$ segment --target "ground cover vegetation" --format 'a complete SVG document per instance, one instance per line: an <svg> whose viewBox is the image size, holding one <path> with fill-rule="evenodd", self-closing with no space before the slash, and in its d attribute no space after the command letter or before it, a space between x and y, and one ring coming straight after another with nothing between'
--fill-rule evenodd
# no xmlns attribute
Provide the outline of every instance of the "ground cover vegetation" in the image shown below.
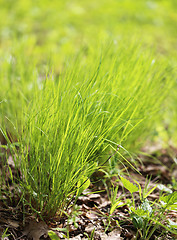
<svg viewBox="0 0 177 240"><path fill-rule="evenodd" d="M78 234L80 238L93 239L141 239L175 239L176 229L176 150L176 122L177 118L176 103L176 95L177 85L176 80L177 14L176 16L177 4L175 0L151 1L140 0L133 3L129 0L119 1L52 1L6 1L0 0L0 25L0 143L0 183L1 215L1 239L36 239L49 234L51 239L72 238ZM159 150L149 157L153 145L160 146ZM10 209L14 209L11 219L7 213ZM94 211L94 217L86 215L89 211ZM129 176L135 180L134 184L128 180ZM45 223L51 227L49 233ZM82 204L82 211L76 208ZM86 230L88 224L92 224L91 228ZM127 224L131 226L131 230L126 228ZM100 224L101 230L94 226ZM146 177L141 180L141 174ZM157 196L153 198L154 191ZM84 197L80 196L84 191ZM96 191L95 195L90 193Z"/></svg>

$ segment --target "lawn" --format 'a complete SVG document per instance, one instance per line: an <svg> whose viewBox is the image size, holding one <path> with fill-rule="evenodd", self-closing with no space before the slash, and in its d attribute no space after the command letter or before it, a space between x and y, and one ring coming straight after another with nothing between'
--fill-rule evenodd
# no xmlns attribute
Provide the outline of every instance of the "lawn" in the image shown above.
<svg viewBox="0 0 177 240"><path fill-rule="evenodd" d="M177 154L177 121L176 98L177 84L176 80L177 48L177 2L173 0L151 1L139 0L135 2L129 0L91 1L62 1L52 0L24 1L0 0L0 157L0 205L0 235L2 239L31 239L36 240L45 235L50 239L132 239L175 239L177 224L177 197L176 193L177 187Z"/></svg>

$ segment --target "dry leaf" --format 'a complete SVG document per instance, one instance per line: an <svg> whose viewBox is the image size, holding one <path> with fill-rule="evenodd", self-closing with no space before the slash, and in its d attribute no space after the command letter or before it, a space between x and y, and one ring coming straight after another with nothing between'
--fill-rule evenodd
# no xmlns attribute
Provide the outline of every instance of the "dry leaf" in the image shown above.
<svg viewBox="0 0 177 240"><path fill-rule="evenodd" d="M116 229L114 230L107 235L105 232L98 232L98 231L95 233L99 234L99 235L101 239L102 240L122 240L124 239L120 236L121 234L121 230L120 229Z"/></svg>
<svg viewBox="0 0 177 240"><path fill-rule="evenodd" d="M82 235L81 234L77 236L72 238L68 238L71 240L81 240L82 238L81 237Z"/></svg>
<svg viewBox="0 0 177 240"><path fill-rule="evenodd" d="M91 223L89 223L87 227L86 225L85 231L88 233L91 233L95 228L95 226Z"/></svg>
<svg viewBox="0 0 177 240"><path fill-rule="evenodd" d="M108 238L106 239L111 240L120 240L118 239L122 240L124 238L120 237L121 233L121 229L116 229L114 230L108 234Z"/></svg>
<svg viewBox="0 0 177 240"><path fill-rule="evenodd" d="M12 220L8 219L7 222L10 227L17 228L19 227L19 222Z"/></svg>
<svg viewBox="0 0 177 240"><path fill-rule="evenodd" d="M43 237L43 234L46 238L48 235L48 229L47 225L43 222L39 222L39 223L33 220L25 227L25 228L23 232L23 234L27 236L30 239L35 240L39 240L42 235Z"/></svg>

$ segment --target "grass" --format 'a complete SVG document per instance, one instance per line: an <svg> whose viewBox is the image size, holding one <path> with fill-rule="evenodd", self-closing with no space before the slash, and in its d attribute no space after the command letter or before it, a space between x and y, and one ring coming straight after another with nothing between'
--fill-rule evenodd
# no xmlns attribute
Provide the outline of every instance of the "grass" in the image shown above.
<svg viewBox="0 0 177 240"><path fill-rule="evenodd" d="M123 44L117 48L117 57L112 57L114 51L111 46L108 52L103 53L96 65L92 64L94 56L90 55L81 63L83 56L82 54L70 62L70 66L71 70L64 69L59 77L51 75L41 82L41 90L36 85L33 96L27 108L24 100L23 108L24 116L21 118L20 133L17 126L13 125L16 130L16 137L18 141L19 149L16 153L16 166L20 171L22 175L22 180L20 184L24 199L30 206L44 216L54 216L58 210L62 211L67 205L68 199L76 193L78 179L86 180L99 166L102 156L108 152L109 146L116 147L109 142L121 144L128 149L134 148L139 142L139 138L145 139L155 118L162 102L166 95L167 91L166 87L169 83L170 77L164 70L166 66L162 69L159 65L154 62L153 56L147 52L142 54L142 50L133 45L126 49ZM134 130L136 127L138 135Z"/></svg>
<svg viewBox="0 0 177 240"><path fill-rule="evenodd" d="M148 139L152 140L155 133L162 137L158 131L159 126L164 130L167 126L169 136L175 145L176 111L170 115L169 108L175 109L176 99L175 94L176 84L175 76L176 56L173 49L176 45L176 23L177 18L175 13L176 1L138 1L134 4L131 0L121 1L86 1L82 4L78 1L69 2L49 1L39 1L35 4L31 1L25 1L20 0L16 3L10 1L0 1L0 14L7 22L0 24L1 35L0 56L1 71L0 84L4 88L0 90L0 123L1 130L8 142L8 147L12 149L16 169L20 169L20 175L17 180L13 179L21 189L23 205L28 205L42 217L50 217L63 212L79 189L78 180L84 183L112 151L120 144L130 152L136 152ZM162 109L165 104L166 110Z"/></svg>

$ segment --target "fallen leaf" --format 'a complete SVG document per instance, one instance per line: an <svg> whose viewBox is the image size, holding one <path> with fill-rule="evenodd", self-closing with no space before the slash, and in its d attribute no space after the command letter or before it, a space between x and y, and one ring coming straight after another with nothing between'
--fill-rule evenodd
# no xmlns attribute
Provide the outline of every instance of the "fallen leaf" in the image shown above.
<svg viewBox="0 0 177 240"><path fill-rule="evenodd" d="M68 238L71 240L81 240L82 238L81 237L82 235L81 234L77 236L72 238Z"/></svg>
<svg viewBox="0 0 177 240"><path fill-rule="evenodd" d="M107 235L105 232L101 232L100 230L100 232L96 231L97 236L99 233L99 237L102 239L100 240L122 240L124 239L120 236L121 234L121 229L116 229L114 230Z"/></svg>
<svg viewBox="0 0 177 240"><path fill-rule="evenodd" d="M108 238L106 239L111 240L119 240L120 238L120 240L124 239L120 236L121 234L121 229L116 229L114 230L108 234Z"/></svg>
<svg viewBox="0 0 177 240"><path fill-rule="evenodd" d="M17 228L19 227L19 222L12 220L8 219L7 222L10 227Z"/></svg>
<svg viewBox="0 0 177 240"><path fill-rule="evenodd" d="M91 223L89 223L87 227L86 226L85 230L87 233L91 233L95 228L95 226Z"/></svg>
<svg viewBox="0 0 177 240"><path fill-rule="evenodd" d="M39 240L41 236L47 237L48 235L48 229L47 225L43 222L37 222L33 220L31 220L31 221L25 228L23 232L23 234L27 236L30 239L35 240Z"/></svg>

